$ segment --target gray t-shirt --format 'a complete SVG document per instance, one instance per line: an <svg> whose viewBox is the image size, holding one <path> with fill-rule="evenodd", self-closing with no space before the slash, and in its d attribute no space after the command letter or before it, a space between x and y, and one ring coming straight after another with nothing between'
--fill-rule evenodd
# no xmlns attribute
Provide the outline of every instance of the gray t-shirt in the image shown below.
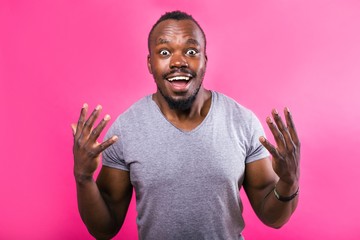
<svg viewBox="0 0 360 240"><path fill-rule="evenodd" d="M244 227L244 222L242 216L242 205L239 195L239 190L243 184L245 164L269 156L268 152L260 143L258 139L264 132L260 122L252 112L225 95L212 91L212 102L208 114L201 124L191 131L184 131L177 128L166 119L150 95L138 101L125 112L119 116L110 128L105 138L117 135L120 139L103 153L103 165L123 170L130 171L131 184L135 187L138 214L137 219L139 239L177 239L181 240L218 239L242 239L241 233Z"/></svg>

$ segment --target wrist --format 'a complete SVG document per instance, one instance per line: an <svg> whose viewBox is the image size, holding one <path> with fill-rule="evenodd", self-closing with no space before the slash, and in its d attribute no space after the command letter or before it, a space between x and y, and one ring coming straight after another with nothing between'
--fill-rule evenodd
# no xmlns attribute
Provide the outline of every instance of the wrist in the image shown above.
<svg viewBox="0 0 360 240"><path fill-rule="evenodd" d="M276 189L278 193L284 196L288 196L293 194L299 187L299 182L297 181L292 181L291 183L283 181L284 180L279 179L279 180L276 184Z"/></svg>
<svg viewBox="0 0 360 240"><path fill-rule="evenodd" d="M299 193L299 184L298 182L291 184L284 183L283 181L279 180L277 184L275 186L273 191L276 198L279 200L283 202L287 202L295 198Z"/></svg>
<svg viewBox="0 0 360 240"><path fill-rule="evenodd" d="M75 180L77 185L82 185L87 183L92 182L94 181L93 176L94 175L88 175L84 174L74 173Z"/></svg>

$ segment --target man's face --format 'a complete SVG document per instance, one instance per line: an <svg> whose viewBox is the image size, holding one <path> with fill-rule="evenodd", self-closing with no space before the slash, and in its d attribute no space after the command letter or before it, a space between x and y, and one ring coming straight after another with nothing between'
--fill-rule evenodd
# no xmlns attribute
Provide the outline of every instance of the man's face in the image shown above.
<svg viewBox="0 0 360 240"><path fill-rule="evenodd" d="M205 51L205 39L199 27L192 20L165 20L157 25L150 36L150 53L148 57L148 67L150 72L153 76L157 85L158 90L168 103L171 108L177 108L181 110L185 110L190 107L196 96L201 86L205 72L207 59Z"/></svg>

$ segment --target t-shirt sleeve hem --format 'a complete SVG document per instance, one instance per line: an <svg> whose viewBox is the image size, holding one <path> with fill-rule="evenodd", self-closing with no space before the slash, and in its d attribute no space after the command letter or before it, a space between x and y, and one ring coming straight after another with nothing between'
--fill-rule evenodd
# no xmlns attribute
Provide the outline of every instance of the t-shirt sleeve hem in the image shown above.
<svg viewBox="0 0 360 240"><path fill-rule="evenodd" d="M107 167L114 168L119 170L130 171L126 166L123 166L118 164L114 164L107 162L103 162L103 163L102 165Z"/></svg>
<svg viewBox="0 0 360 240"><path fill-rule="evenodd" d="M263 153L259 155L254 156L246 159L245 163L247 164L253 162L260 160L267 157L270 157L270 154L268 152L264 152L266 153Z"/></svg>

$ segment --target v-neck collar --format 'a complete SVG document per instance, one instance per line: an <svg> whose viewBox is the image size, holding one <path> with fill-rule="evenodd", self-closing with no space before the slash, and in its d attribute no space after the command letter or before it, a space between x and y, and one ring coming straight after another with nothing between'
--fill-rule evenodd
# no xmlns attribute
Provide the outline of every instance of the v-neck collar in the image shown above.
<svg viewBox="0 0 360 240"><path fill-rule="evenodd" d="M175 126L172 122L167 119L160 109L156 102L152 99L152 95L148 95L148 101L150 101L150 105L152 105L161 116L161 118L174 128L181 132L185 134L191 134L196 132L200 129L201 129L204 124L208 121L209 117L212 113L214 106L215 99L215 95L213 91L211 90L210 89L211 97L211 104L208 112L204 119L201 122L201 123L191 130L184 130Z"/></svg>

